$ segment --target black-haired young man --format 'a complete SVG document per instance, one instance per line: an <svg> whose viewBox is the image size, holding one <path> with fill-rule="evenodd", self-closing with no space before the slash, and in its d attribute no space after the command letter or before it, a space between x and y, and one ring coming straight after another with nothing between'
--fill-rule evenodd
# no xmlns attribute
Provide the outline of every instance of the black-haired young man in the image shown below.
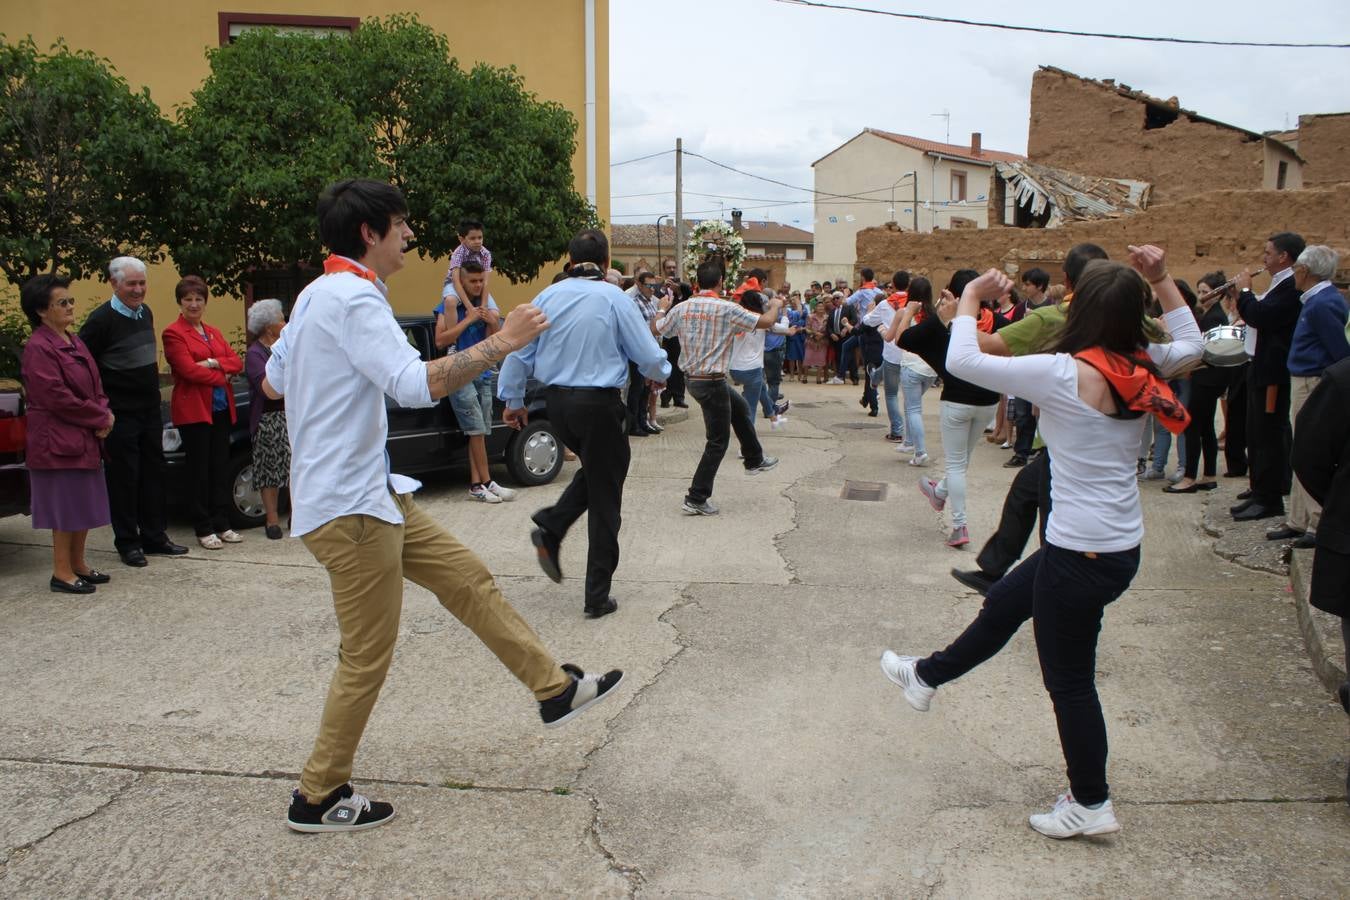
<svg viewBox="0 0 1350 900"><path fill-rule="evenodd" d="M275 400L284 394L291 449L292 530L328 572L341 636L338 666L331 683L316 742L286 816L289 828L304 832L355 831L386 824L394 815L392 806L355 794L349 782L354 755L388 670L398 635L404 577L432 591L535 695L545 725L561 724L604 696L623 678L619 670L592 677L573 666L559 666L530 628L504 598L484 564L412 501L417 482L389 472L385 396L405 406L431 406L549 326L545 314L528 305L513 310L499 332L468 349L426 363L408 343L389 306L384 280L402 268L407 243L413 236L403 195L388 183L351 179L326 187L318 202L319 235L332 254L324 263L324 273L301 292L282 338L274 345L263 388Z"/></svg>

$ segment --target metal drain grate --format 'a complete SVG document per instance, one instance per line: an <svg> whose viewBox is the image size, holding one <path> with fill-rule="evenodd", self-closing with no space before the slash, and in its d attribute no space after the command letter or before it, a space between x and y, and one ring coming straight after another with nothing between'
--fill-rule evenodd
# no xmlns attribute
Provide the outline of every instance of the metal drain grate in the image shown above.
<svg viewBox="0 0 1350 900"><path fill-rule="evenodd" d="M888 484L881 482L875 482L846 480L840 494L841 499L859 501L878 502L885 500Z"/></svg>

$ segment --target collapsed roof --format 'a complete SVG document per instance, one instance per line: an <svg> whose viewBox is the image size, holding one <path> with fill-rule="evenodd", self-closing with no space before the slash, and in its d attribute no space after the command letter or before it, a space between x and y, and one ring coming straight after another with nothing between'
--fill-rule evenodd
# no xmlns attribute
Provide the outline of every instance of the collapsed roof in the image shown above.
<svg viewBox="0 0 1350 900"><path fill-rule="evenodd" d="M1024 161L995 163L996 176L1007 185L1013 195L1015 204L1026 211L1034 221L1049 229L1071 222L1116 218L1140 212L1147 207L1152 186L1146 182L1084 175L1057 168Z"/></svg>

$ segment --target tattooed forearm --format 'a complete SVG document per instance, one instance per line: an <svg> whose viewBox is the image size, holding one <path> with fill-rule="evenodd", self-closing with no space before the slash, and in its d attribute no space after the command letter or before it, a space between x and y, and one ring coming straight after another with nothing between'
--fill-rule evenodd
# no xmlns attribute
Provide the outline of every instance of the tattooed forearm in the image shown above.
<svg viewBox="0 0 1350 900"><path fill-rule="evenodd" d="M465 351L453 351L447 356L427 364L427 380L432 400L446 396L468 383L492 365L502 360L515 349L508 340L499 333L490 336Z"/></svg>

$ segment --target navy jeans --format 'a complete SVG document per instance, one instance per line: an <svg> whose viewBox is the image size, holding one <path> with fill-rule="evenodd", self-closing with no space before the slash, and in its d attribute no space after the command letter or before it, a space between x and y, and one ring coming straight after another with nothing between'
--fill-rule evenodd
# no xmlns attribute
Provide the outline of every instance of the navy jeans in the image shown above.
<svg viewBox="0 0 1350 900"><path fill-rule="evenodd" d="M840 345L837 367L837 375L842 380L845 376L846 372L851 379L856 381L858 377L857 364L855 351L859 348L860 337L855 333L844 339Z"/></svg>
<svg viewBox="0 0 1350 900"><path fill-rule="evenodd" d="M1139 566L1140 548L1114 553L1083 554L1047 543L991 588L977 617L949 647L917 662L917 674L927 684L936 687L960 677L999 652L1028 618L1032 619L1044 685L1051 696L1072 794L1077 802L1092 806L1109 798L1109 787L1106 780L1107 739L1105 723L1095 685L1095 652L1104 608L1126 591Z"/></svg>

